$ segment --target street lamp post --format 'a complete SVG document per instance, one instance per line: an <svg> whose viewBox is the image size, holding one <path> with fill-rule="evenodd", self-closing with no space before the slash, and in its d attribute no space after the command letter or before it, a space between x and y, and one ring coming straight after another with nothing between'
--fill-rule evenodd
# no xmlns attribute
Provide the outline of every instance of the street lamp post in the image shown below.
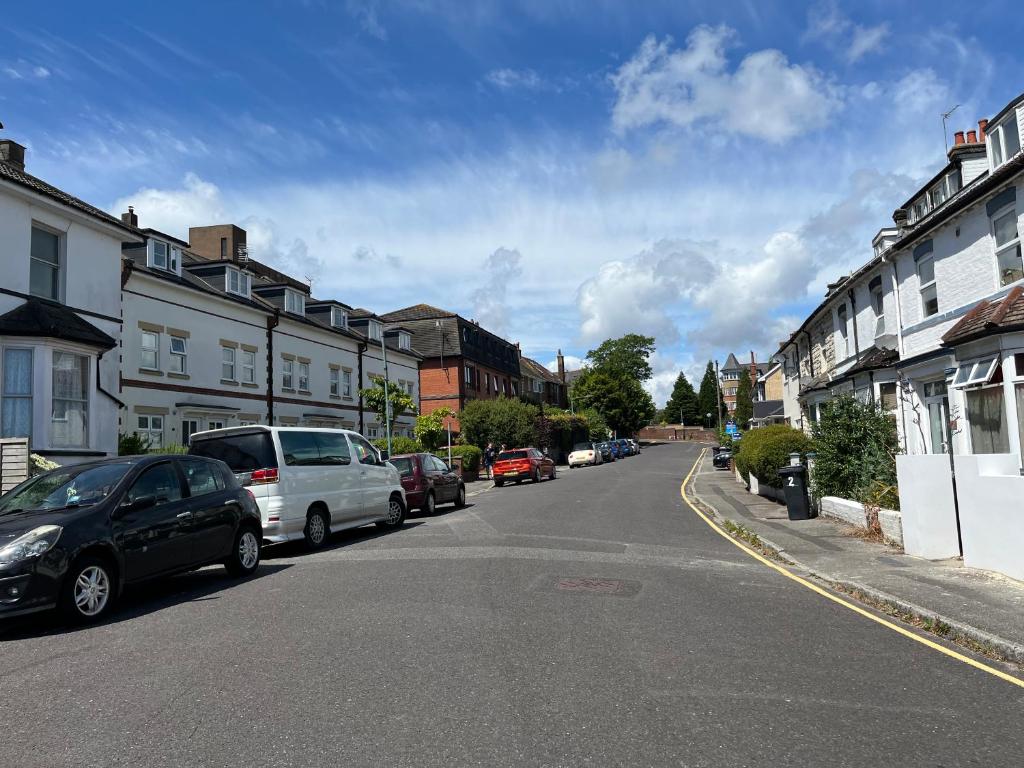
<svg viewBox="0 0 1024 768"><path fill-rule="evenodd" d="M386 353L385 333L382 329L381 336L382 355L384 370L385 419L386 440L388 456L390 458L392 451L391 416L391 405L389 396L388 367Z"/></svg>

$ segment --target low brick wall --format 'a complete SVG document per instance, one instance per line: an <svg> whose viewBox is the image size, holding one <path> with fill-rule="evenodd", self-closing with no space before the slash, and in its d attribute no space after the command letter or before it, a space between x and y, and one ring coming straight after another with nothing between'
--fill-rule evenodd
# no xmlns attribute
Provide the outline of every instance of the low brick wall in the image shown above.
<svg viewBox="0 0 1024 768"><path fill-rule="evenodd" d="M750 491L762 497L770 499L780 503L785 503L785 495L782 489L775 488L767 484L760 481L756 476L750 473Z"/></svg>
<svg viewBox="0 0 1024 768"><path fill-rule="evenodd" d="M837 497L826 497L821 498L819 505L819 513L823 516L832 518L860 528L867 529L868 525L867 515L862 503ZM880 509L878 515L883 537L888 540L902 547L903 543L902 520L899 512L894 510Z"/></svg>

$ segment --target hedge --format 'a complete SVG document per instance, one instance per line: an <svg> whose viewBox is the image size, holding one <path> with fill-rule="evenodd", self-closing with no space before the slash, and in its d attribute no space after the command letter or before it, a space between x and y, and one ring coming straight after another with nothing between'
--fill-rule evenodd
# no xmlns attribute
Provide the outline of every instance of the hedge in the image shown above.
<svg viewBox="0 0 1024 768"><path fill-rule="evenodd" d="M482 459L482 453L481 449L474 445L452 445L451 450L451 454L453 458L457 456L462 457L463 463L463 470L469 472L478 471L480 467ZM447 449L437 451L436 455L447 461Z"/></svg>
<svg viewBox="0 0 1024 768"><path fill-rule="evenodd" d="M418 453L424 450L420 443L416 440L405 436L392 436L392 446L391 451L392 455L397 455L409 453ZM387 438L377 438L371 442L378 450L387 451Z"/></svg>
<svg viewBox="0 0 1024 768"><path fill-rule="evenodd" d="M801 431L785 425L770 425L750 430L744 434L741 440L733 444L734 455L737 468L748 483L750 474L754 474L759 482L777 488L782 487L782 478L778 476L778 470L790 464L790 453L797 452L802 456L812 449L812 441Z"/></svg>

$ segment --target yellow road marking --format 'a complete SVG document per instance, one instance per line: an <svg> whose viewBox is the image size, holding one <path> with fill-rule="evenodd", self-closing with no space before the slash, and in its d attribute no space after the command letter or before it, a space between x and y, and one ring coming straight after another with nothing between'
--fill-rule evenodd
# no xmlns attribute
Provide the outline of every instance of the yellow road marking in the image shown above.
<svg viewBox="0 0 1024 768"><path fill-rule="evenodd" d="M1024 688L1024 680L971 658L915 633L850 602L793 573L786 568L768 559L732 536L720 527L694 504L687 495L686 488L707 452L704 447L684 480L680 489L682 497L688 506L708 524L714 531L758 561L795 582L828 599L858 614L932 649L1019 687Z"/></svg>

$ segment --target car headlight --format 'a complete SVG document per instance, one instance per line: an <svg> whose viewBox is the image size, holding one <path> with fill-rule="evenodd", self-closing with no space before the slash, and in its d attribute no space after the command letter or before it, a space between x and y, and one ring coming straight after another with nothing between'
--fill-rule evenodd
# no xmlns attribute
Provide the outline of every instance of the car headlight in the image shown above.
<svg viewBox="0 0 1024 768"><path fill-rule="evenodd" d="M50 550L57 542L62 532L62 527L54 525L44 525L20 536L0 550L0 566L23 561L32 557L39 556Z"/></svg>

